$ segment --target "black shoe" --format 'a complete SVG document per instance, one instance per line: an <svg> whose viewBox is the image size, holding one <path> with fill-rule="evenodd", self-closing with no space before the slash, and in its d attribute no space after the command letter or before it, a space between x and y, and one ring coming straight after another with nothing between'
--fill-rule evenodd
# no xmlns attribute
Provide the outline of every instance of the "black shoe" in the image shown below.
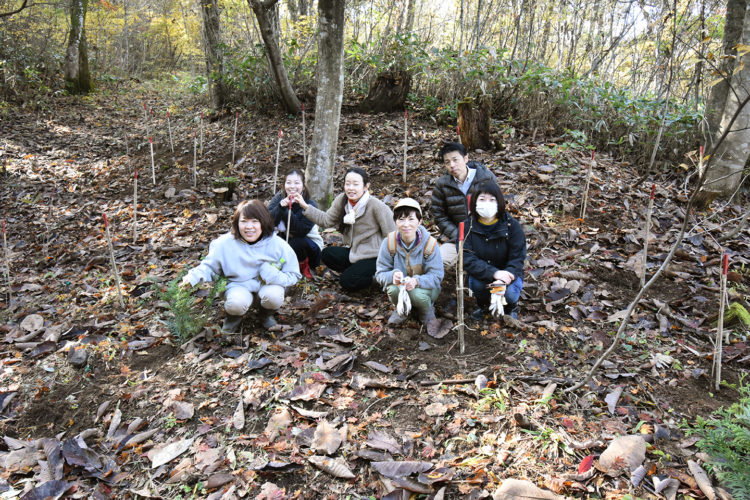
<svg viewBox="0 0 750 500"><path fill-rule="evenodd" d="M240 315L227 315L223 322L222 329L224 333L234 334L238 331L244 317Z"/></svg>
<svg viewBox="0 0 750 500"><path fill-rule="evenodd" d="M457 309L457 300L454 298L452 298L446 302L443 307L444 312L451 314L455 314Z"/></svg>
<svg viewBox="0 0 750 500"><path fill-rule="evenodd" d="M518 319L518 315L519 307L518 309L518 304L517 302L515 303L507 303L505 306L505 315L508 315L517 320Z"/></svg>
<svg viewBox="0 0 750 500"><path fill-rule="evenodd" d="M470 317L474 320L479 322L484 320L486 313L482 308L477 308L471 313Z"/></svg>
<svg viewBox="0 0 750 500"><path fill-rule="evenodd" d="M273 311L263 311L262 316L261 314L262 324L263 328L267 330L277 325L274 315Z"/></svg>

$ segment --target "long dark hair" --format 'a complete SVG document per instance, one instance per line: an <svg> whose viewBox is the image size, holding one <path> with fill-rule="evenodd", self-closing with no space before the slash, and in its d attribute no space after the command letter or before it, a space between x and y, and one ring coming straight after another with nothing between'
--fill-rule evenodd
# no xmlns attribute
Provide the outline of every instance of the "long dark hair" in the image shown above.
<svg viewBox="0 0 750 500"><path fill-rule="evenodd" d="M494 196L497 201L497 218L500 219L505 212L506 205L503 193L497 183L490 181L485 181L471 188L470 192L471 196L470 207L470 212L472 216L478 219L476 212L477 197L481 194L488 194Z"/></svg>

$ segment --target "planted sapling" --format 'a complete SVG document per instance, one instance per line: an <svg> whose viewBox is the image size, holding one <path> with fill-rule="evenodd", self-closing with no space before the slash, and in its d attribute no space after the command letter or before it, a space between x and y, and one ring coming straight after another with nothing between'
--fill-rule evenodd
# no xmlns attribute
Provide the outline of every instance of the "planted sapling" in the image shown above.
<svg viewBox="0 0 750 500"><path fill-rule="evenodd" d="M125 309L124 300L123 300L118 270L116 264L112 241L110 233L108 221L106 213L104 213L103 218L105 229L106 236L110 258L112 270L114 276L120 305L123 310Z"/></svg>

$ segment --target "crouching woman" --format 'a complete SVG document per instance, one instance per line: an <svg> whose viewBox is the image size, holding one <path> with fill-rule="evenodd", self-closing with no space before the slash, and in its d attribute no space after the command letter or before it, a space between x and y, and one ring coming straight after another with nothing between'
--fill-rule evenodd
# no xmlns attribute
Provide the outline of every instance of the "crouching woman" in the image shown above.
<svg viewBox="0 0 750 500"><path fill-rule="evenodd" d="M419 321L423 323L430 335L435 335L440 327L436 318L433 304L439 295L441 282L444 276L444 270L441 255L435 238L421 225L422 213L419 203L412 198L403 198L394 206L393 217L397 230L390 233L381 244L376 264L375 278L383 287L391 303L396 307L399 299L400 286L404 286L411 302L411 310ZM388 324L393 325L401 323L407 319L406 315L400 314L397 307L388 320Z"/></svg>
<svg viewBox="0 0 750 500"><path fill-rule="evenodd" d="M190 270L181 282L185 286L194 286L201 282L209 282L221 275L227 278L225 309L227 316L221 329L231 334L237 331L245 314L253 303L258 303L263 327L269 328L277 324L273 316L283 303L285 287L293 285L301 278L298 262L294 251L283 239L274 234L273 219L264 204L257 199L240 203L233 216L231 231L212 241L206 258L196 267Z"/></svg>

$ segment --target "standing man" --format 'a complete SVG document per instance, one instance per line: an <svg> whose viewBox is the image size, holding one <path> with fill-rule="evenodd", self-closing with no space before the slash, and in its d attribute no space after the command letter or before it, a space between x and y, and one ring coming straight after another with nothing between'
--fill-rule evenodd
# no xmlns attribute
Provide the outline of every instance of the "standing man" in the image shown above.
<svg viewBox="0 0 750 500"><path fill-rule="evenodd" d="M470 161L466 150L462 144L455 142L446 142L439 151L439 155L448 173L438 179L432 193L432 212L435 221L441 233L448 241L440 245L440 250L443 263L446 267L453 267L457 260L458 224L468 218L468 211L467 194L472 185L477 185L485 181L497 183L496 176L486 167L478 162Z"/></svg>

